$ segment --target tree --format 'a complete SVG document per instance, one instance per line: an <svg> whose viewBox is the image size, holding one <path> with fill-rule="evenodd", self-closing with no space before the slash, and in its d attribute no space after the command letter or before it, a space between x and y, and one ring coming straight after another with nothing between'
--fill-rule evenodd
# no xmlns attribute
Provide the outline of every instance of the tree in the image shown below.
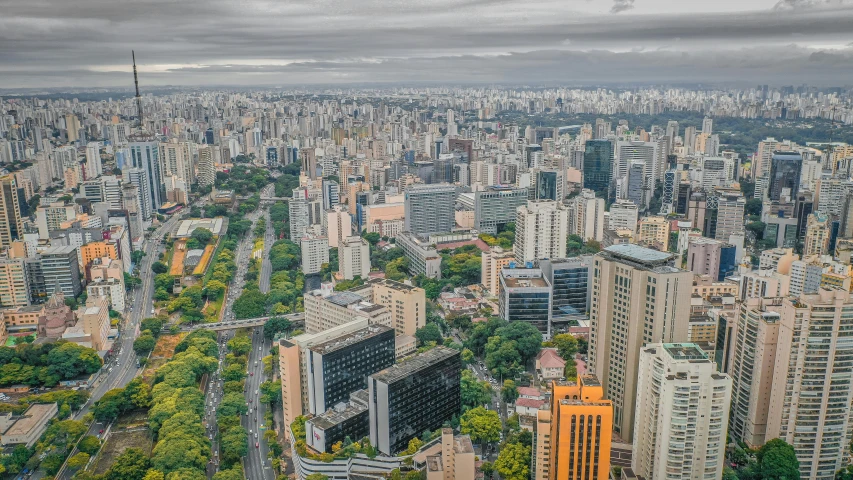
<svg viewBox="0 0 853 480"><path fill-rule="evenodd" d="M95 419L102 422L115 420L127 407L127 403L124 394L124 389L113 389L108 391L93 405L92 409Z"/></svg>
<svg viewBox="0 0 853 480"><path fill-rule="evenodd" d="M435 323L429 323L416 331L415 334L419 345L424 345L429 342L436 342L436 344L441 344L443 340L443 337L439 328Z"/></svg>
<svg viewBox="0 0 853 480"><path fill-rule="evenodd" d="M234 302L232 309L237 319L241 319L261 317L265 314L266 295L255 289L246 289Z"/></svg>
<svg viewBox="0 0 853 480"><path fill-rule="evenodd" d="M470 370L466 369L462 371L460 384L461 394L461 402L463 409L474 408L489 403L491 399L491 388L488 382L480 381L472 374Z"/></svg>
<svg viewBox="0 0 853 480"><path fill-rule="evenodd" d="M375 247L377 243L381 240L381 238L380 234L375 232L370 232L372 233L366 233L362 235L363 238L369 242L371 247Z"/></svg>
<svg viewBox="0 0 853 480"><path fill-rule="evenodd" d="M142 480L150 466L150 462L148 456L140 448L126 448L115 460L104 476L104 480Z"/></svg>
<svg viewBox="0 0 853 480"><path fill-rule="evenodd" d="M488 410L482 407L476 407L464 413L460 419L460 427L463 434L470 435L472 440L479 443L490 442L496 442L500 440L501 426L501 421L496 411Z"/></svg>
<svg viewBox="0 0 853 480"><path fill-rule="evenodd" d="M492 476L492 472L494 471L494 468L491 462L486 461L481 464L480 470L484 473L484 477L486 480L490 480Z"/></svg>
<svg viewBox="0 0 853 480"><path fill-rule="evenodd" d="M83 452L79 452L68 459L68 467L72 469L72 470L76 470L84 466L88 463L90 459L90 455Z"/></svg>
<svg viewBox="0 0 853 480"><path fill-rule="evenodd" d="M134 341L133 346L134 351L139 355L146 355L153 350L156 345L156 340L153 335L151 331L146 330Z"/></svg>
<svg viewBox="0 0 853 480"><path fill-rule="evenodd" d="M763 203L761 199L755 198L750 198L745 205L745 213L748 215L754 215L756 216L761 214L762 207Z"/></svg>
<svg viewBox="0 0 853 480"><path fill-rule="evenodd" d="M508 443L501 449L497 459L494 463L494 470L497 471L504 480L527 480L530 474L529 467L531 456L531 448L517 443Z"/></svg>
<svg viewBox="0 0 853 480"><path fill-rule="evenodd" d="M92 435L87 435L82 438L78 443L77 448L82 452L89 454L90 456L95 454L100 448L101 444L100 440L96 437Z"/></svg>
<svg viewBox="0 0 853 480"><path fill-rule="evenodd" d="M251 351L252 347L252 341L248 336L244 335L236 335L235 337L228 341L227 346L230 352L235 355L240 356L246 355Z"/></svg>
<svg viewBox="0 0 853 480"><path fill-rule="evenodd" d="M746 225L746 229L751 232L755 235L756 239L762 239L766 224L760 221L754 221L756 222L751 222Z"/></svg>
<svg viewBox="0 0 853 480"><path fill-rule="evenodd" d="M551 339L551 343L557 348L557 352L560 357L564 359L567 363L573 360L578 350L578 343L576 339L573 335L566 333L556 335Z"/></svg>
<svg viewBox="0 0 853 480"><path fill-rule="evenodd" d="M222 436L220 446L222 454L222 461L227 465L233 465L239 462L240 458L244 456L248 453L247 431L243 427L237 426L231 428Z"/></svg>
<svg viewBox="0 0 853 480"><path fill-rule="evenodd" d="M238 465L226 470L222 470L214 474L213 480L242 480L246 478L242 470L241 466Z"/></svg>
<svg viewBox="0 0 853 480"><path fill-rule="evenodd" d="M143 332L147 330L151 332L154 337L158 337L160 334L164 323L162 319L152 317L143 319L140 324L140 331Z"/></svg>
<svg viewBox="0 0 853 480"><path fill-rule="evenodd" d="M759 470L763 479L786 480L796 480L800 478L799 465L793 446L781 439L776 438L769 441L760 448L756 456Z"/></svg>
<svg viewBox="0 0 853 480"><path fill-rule="evenodd" d="M292 325L288 319L283 317L272 317L266 321L263 327L263 334L265 338L272 340L276 334L288 331Z"/></svg>
<svg viewBox="0 0 853 480"><path fill-rule="evenodd" d="M205 246L209 243L213 236L212 232L210 230L203 228L195 228L191 234L191 238L197 241L203 246Z"/></svg>
<svg viewBox="0 0 853 480"><path fill-rule="evenodd" d="M205 286L206 291L209 298L218 299L223 295L227 287L224 283L218 280L212 279L206 283Z"/></svg>
<svg viewBox="0 0 853 480"><path fill-rule="evenodd" d="M504 380L503 386L501 392L502 398L505 403L514 403L517 399L519 397L519 393L516 385L513 380Z"/></svg>
<svg viewBox="0 0 853 480"><path fill-rule="evenodd" d="M165 274L168 270L168 266L164 263L159 261L152 263L151 270L156 274Z"/></svg>
<svg viewBox="0 0 853 480"><path fill-rule="evenodd" d="M319 473L314 473L308 476L307 475L306 480L328 480L328 478L326 475Z"/></svg>

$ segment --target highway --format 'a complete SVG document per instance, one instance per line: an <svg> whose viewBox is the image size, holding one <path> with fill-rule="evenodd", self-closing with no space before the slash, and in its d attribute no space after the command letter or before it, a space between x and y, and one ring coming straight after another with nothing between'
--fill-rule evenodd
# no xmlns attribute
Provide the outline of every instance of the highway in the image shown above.
<svg viewBox="0 0 853 480"><path fill-rule="evenodd" d="M259 283L259 288L261 292L265 294L270 291L271 263L269 257L270 250L275 240L273 227L268 208L264 208L263 213L266 224L266 231L264 237L264 249L262 257L262 262ZM265 191L274 190L274 185L270 185L263 190Z"/></svg>
<svg viewBox="0 0 853 480"><path fill-rule="evenodd" d="M265 425L264 416L269 406L259 403L260 395L260 385L266 378L262 358L267 355L271 347L271 342L265 339L262 333L263 327L258 327L252 330L252 351L249 356L249 371L251 375L246 380L246 399L251 412L244 417L243 425L249 433L249 448L244 464L244 473L246 478L252 480L272 480L275 476L268 460L269 449L262 435L271 426Z"/></svg>
<svg viewBox="0 0 853 480"><path fill-rule="evenodd" d="M158 260L159 254L163 249L162 239L166 233L173 231L187 210L184 210L170 218L155 231L150 236L144 243L143 250L146 255L142 258L139 268L142 285L136 288L128 294L127 303L132 310L128 311L122 324L121 335L114 346L112 359L105 364L106 374L102 373L90 392L90 399L73 416L74 420L79 420L90 411L92 405L111 389L122 388L141 372L142 368L137 368L136 355L133 349L133 343L139 332L139 325L142 319L152 316L154 284L154 276L150 266ZM90 426L85 435L98 435L107 428L106 424L95 421ZM64 468L56 476L56 480L66 480L71 478L71 472ZM38 479L43 470L39 469L31 478ZM77 453L76 447L69 456L69 458Z"/></svg>

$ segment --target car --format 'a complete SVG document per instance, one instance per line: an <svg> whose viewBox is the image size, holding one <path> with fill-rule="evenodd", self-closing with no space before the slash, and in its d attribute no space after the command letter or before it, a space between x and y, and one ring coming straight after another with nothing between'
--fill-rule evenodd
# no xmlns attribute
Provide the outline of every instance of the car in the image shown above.
<svg viewBox="0 0 853 480"><path fill-rule="evenodd" d="M260 443L256 442L256 448L259 448L259 444Z"/></svg>
<svg viewBox="0 0 853 480"><path fill-rule="evenodd" d="M257 389L255 393L257 396L259 393L259 392Z"/></svg>
<svg viewBox="0 0 853 480"><path fill-rule="evenodd" d="M253 376L254 372L250 372L250 376Z"/></svg>
<svg viewBox="0 0 853 480"><path fill-rule="evenodd" d="M99 431L99 434L103 434L104 432L103 428L102 430L101 428Z"/></svg>
<svg viewBox="0 0 853 480"><path fill-rule="evenodd" d="M254 434L255 438L258 438L258 434L256 431Z"/></svg>
<svg viewBox="0 0 853 480"><path fill-rule="evenodd" d="M253 413L253 409L250 408L249 410L249 414L252 414Z"/></svg>

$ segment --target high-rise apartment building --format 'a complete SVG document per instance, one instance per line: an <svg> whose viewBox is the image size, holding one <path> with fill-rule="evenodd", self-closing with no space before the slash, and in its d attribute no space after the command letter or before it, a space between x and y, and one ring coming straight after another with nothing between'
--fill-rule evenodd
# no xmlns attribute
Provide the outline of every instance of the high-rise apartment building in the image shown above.
<svg viewBox="0 0 853 480"><path fill-rule="evenodd" d="M639 366L640 351L644 345L656 342L679 342L688 340L689 321L693 279L692 272L672 267L675 255L629 244L609 246L593 258L590 321L589 369L601 380L606 397L614 401L614 429L624 438L632 438L634 426L634 401L637 395L636 384Z"/></svg>
<svg viewBox="0 0 853 480"><path fill-rule="evenodd" d="M551 387L552 397L550 410L541 409L537 412L538 430L535 435L537 452L534 468L535 480L575 479L580 480L603 480L609 478L613 419L613 409L611 401L604 398L601 384L594 375L580 375L577 382L554 382Z"/></svg>
<svg viewBox="0 0 853 480"><path fill-rule="evenodd" d="M779 333L766 439L781 438L793 446L799 463L800 478L812 480L831 480L846 463L851 431L851 406L853 402L853 329L853 301L849 292L838 289L821 289L815 294L803 294L798 298L788 297L782 300L781 323Z"/></svg>
<svg viewBox="0 0 853 480"><path fill-rule="evenodd" d="M637 205L631 201L625 200L617 200L609 209L608 229L613 230L630 230L633 234L637 234L637 229L639 214L639 210Z"/></svg>
<svg viewBox="0 0 853 480"><path fill-rule="evenodd" d="M592 240L599 241L603 240L605 204L605 200L601 198L596 198L593 190L583 189L579 195L569 200L566 206L568 216L567 233L580 236L585 241Z"/></svg>
<svg viewBox="0 0 853 480"><path fill-rule="evenodd" d="M154 207L151 188L147 172L141 168L130 168L123 171L124 181L136 186L138 191L139 207L139 212L144 222L150 221L154 212Z"/></svg>
<svg viewBox="0 0 853 480"><path fill-rule="evenodd" d="M364 285L349 290L360 295L372 303L386 307L390 313L391 321L390 326L400 335L414 336L417 330L426 325L426 299L424 289L388 279L377 279L368 279Z"/></svg>
<svg viewBox="0 0 853 480"><path fill-rule="evenodd" d="M714 238L724 242L730 242L732 235L744 235L744 214L746 201L742 194L729 192L725 192L717 198L717 207L716 226Z"/></svg>
<svg viewBox="0 0 853 480"><path fill-rule="evenodd" d="M508 322L518 321L528 323L536 327L546 336L551 336L551 297L552 293L550 284L543 274L541 269L531 268L518 268L514 269L502 269L500 275L499 315Z"/></svg>
<svg viewBox="0 0 853 480"><path fill-rule="evenodd" d="M352 219L349 213L342 206L338 205L326 211L326 229L329 241L330 248L339 248L345 239L352 235Z"/></svg>
<svg viewBox="0 0 853 480"><path fill-rule="evenodd" d="M516 211L518 207L526 204L528 195L528 188L497 187L491 186L485 190L474 192L474 229L484 233L495 235L508 224L516 220Z"/></svg>
<svg viewBox="0 0 853 480"><path fill-rule="evenodd" d="M86 152L85 173L87 179L92 179L97 177L103 173L102 161L100 153L100 142L89 142L86 146Z"/></svg>
<svg viewBox="0 0 853 480"><path fill-rule="evenodd" d="M358 236L351 236L343 239L343 244L339 246L339 266L341 274L345 280L351 280L356 276L366 279L370 271L370 249L369 242L363 238Z"/></svg>
<svg viewBox="0 0 853 480"><path fill-rule="evenodd" d="M829 218L819 212L808 215L805 239L804 238L803 256L820 255L830 254L829 248L831 233Z"/></svg>
<svg viewBox="0 0 853 480"><path fill-rule="evenodd" d="M17 240L23 236L23 225L21 217L17 183L13 175L8 175L0 178L0 247L6 247L10 246L13 240Z"/></svg>
<svg viewBox="0 0 853 480"><path fill-rule="evenodd" d="M419 436L425 431L434 431L461 411L461 352L442 346L438 346L423 353L410 357L395 365L368 377L370 428L370 440L380 453L393 455L406 449L410 440Z"/></svg>
<svg viewBox="0 0 853 480"><path fill-rule="evenodd" d="M670 231L670 223L665 217L657 216L644 217L640 220L637 238L637 243L643 246L654 248L663 252L668 250Z"/></svg>
<svg viewBox="0 0 853 480"><path fill-rule="evenodd" d="M691 343L656 343L646 345L641 349L636 401L637 409L633 440L632 471L648 479L720 479L725 465L726 431L731 398L732 382L730 376L718 372L715 364L701 348Z"/></svg>
<svg viewBox="0 0 853 480"><path fill-rule="evenodd" d="M329 246L327 237L309 235L304 237L300 240L301 250L302 271L306 275L316 274L320 272L323 264L329 262Z"/></svg>
<svg viewBox="0 0 853 480"><path fill-rule="evenodd" d="M11 258L9 259L0 259L0 306L5 307L11 307L26 306L30 305L31 301L29 286L29 279L27 273L25 260L20 258Z"/></svg>
<svg viewBox="0 0 853 480"><path fill-rule="evenodd" d="M214 155L212 147L207 146L198 148L198 163L197 168L198 174L197 179L199 186L210 186L214 185L216 177L216 173Z"/></svg>
<svg viewBox="0 0 853 480"><path fill-rule="evenodd" d="M70 298L76 298L82 291L81 279L77 248L72 246L54 246L43 251L40 255L40 259L41 273L44 279L44 284L48 291L55 291L55 287L58 287L64 295Z"/></svg>
<svg viewBox="0 0 853 480"><path fill-rule="evenodd" d="M481 257L481 282L493 296L498 296L500 285L500 273L502 269L509 267L510 264L516 261L512 249L506 250L498 246L492 246L489 251L483 253Z"/></svg>
<svg viewBox="0 0 853 480"><path fill-rule="evenodd" d="M752 448L759 447L772 438L766 436L781 322L781 299L748 298L741 305L738 314L736 332L731 349L732 357L730 373L733 381L731 409L729 424L731 439L743 441Z"/></svg>
<svg viewBox="0 0 853 480"><path fill-rule="evenodd" d="M455 215L454 217L456 194L456 187L448 184L435 184L433 185L413 185L406 190L404 199L405 207L405 231L424 236L432 234L452 232L455 224Z"/></svg>
<svg viewBox="0 0 853 480"><path fill-rule="evenodd" d="M523 265L529 262L547 258L562 258L566 256L566 244L568 232L568 211L561 203L552 201L530 201L525 205L518 207L516 213L516 233L514 247L515 259Z"/></svg>

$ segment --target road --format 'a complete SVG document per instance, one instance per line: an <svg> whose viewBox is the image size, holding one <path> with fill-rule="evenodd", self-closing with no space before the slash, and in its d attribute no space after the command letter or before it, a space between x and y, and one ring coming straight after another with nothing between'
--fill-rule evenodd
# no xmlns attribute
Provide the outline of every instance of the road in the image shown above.
<svg viewBox="0 0 853 480"><path fill-rule="evenodd" d="M142 319L150 316L153 308L154 276L151 270L151 265L158 260L159 254L163 249L162 239L167 232L172 232L184 215L185 210L170 218L163 224L144 242L143 249L146 255L142 258L139 268L142 285L136 288L128 294L127 303L131 308L122 324L121 334L113 348L113 358L103 366L108 372L101 375L90 392L90 398L79 411L72 416L76 420L81 420L90 410L92 405L111 389L122 388L141 372L142 368L137 368L136 355L133 349L133 343L139 332L139 325ZM107 428L106 424L95 421L90 426L85 435L98 435ZM72 475L67 469L63 469L56 476L57 480L69 480ZM31 477L37 480L45 473L40 469ZM76 447L69 456L69 458L78 452Z"/></svg>
<svg viewBox="0 0 853 480"><path fill-rule="evenodd" d="M224 393L223 382L221 376L223 365L227 351L226 345L228 340L233 339L233 332L223 332L219 334L220 349L219 350L219 364L216 371L210 377L206 379L206 383L203 387L205 392L205 415L203 421L203 425L205 429L205 433L211 441L212 451L214 454L210 460L207 467L207 476L210 478L219 471L219 457L217 453L219 450L219 433L216 418L216 409L221 401Z"/></svg>
<svg viewBox="0 0 853 480"><path fill-rule="evenodd" d="M266 230L264 238L264 249L262 257L262 261L259 282L259 288L261 292L265 294L269 292L270 288L270 279L272 271L271 263L269 257L270 250L275 240L273 227L269 211L268 209L264 209L263 212L266 224ZM266 188L272 189L272 185Z"/></svg>
<svg viewBox="0 0 853 480"><path fill-rule="evenodd" d="M235 262L237 269L228 290L223 309L222 321L236 320L232 309L234 301L241 295L244 283L244 277L247 271L254 244L254 236L253 232L261 213L257 210L248 215L247 219L251 220L252 224L248 231L238 245L235 254Z"/></svg>
<svg viewBox="0 0 853 480"><path fill-rule="evenodd" d="M253 341L252 350L249 356L249 369L250 375L246 380L246 398L251 412L243 418L243 425L249 433L249 451L244 462L244 476L250 480L264 480L273 479L275 476L268 460L269 447L263 437L264 432L271 427L265 424L264 416L267 410L268 406L259 402L260 396L260 385L266 378L262 358L267 355L271 347L271 342L265 339L262 333L263 328L259 327L252 332Z"/></svg>

